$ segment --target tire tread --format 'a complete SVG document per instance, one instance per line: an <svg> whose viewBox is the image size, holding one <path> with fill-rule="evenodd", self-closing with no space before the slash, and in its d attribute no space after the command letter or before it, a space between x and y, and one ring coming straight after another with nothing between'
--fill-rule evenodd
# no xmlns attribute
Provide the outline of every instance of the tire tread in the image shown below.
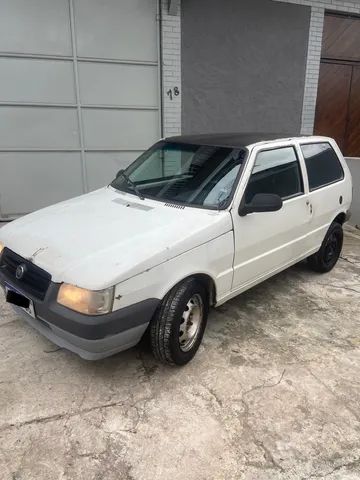
<svg viewBox="0 0 360 480"><path fill-rule="evenodd" d="M176 364L171 351L171 331L177 312L178 306L187 289L194 283L196 283L195 279L189 278L184 281L173 288L165 297L156 313L154 318L151 323L150 328L150 340L153 353L156 359L164 363L172 365Z"/></svg>

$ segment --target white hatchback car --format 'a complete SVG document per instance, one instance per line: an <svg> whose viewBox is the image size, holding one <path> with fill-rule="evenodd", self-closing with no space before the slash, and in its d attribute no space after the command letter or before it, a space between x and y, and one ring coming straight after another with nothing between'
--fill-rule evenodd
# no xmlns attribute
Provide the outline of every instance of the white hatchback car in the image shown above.
<svg viewBox="0 0 360 480"><path fill-rule="evenodd" d="M306 258L313 270L326 273L333 268L341 252L343 237L342 225L347 218L352 198L352 186L350 172L335 141L324 137L279 138L268 134L223 134L167 138L156 143L125 170L121 170L109 186L36 212L12 222L0 230L0 283L4 287L7 301L23 314L29 323L53 342L88 359L99 359L134 346L148 330L153 352L159 360L172 364L185 364L194 356L201 342L210 306L217 306L284 269Z"/></svg>

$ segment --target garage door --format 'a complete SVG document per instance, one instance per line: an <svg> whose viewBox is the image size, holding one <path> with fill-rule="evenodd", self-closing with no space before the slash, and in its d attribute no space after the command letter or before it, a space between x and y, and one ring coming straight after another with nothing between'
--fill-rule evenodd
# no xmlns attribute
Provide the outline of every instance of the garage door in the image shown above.
<svg viewBox="0 0 360 480"><path fill-rule="evenodd" d="M325 19L317 101L315 123L315 133L321 135L327 135L335 138L344 154L349 157L360 157L360 19L356 17L330 14L326 14Z"/></svg>
<svg viewBox="0 0 360 480"><path fill-rule="evenodd" d="M113 178L117 170L130 162L160 136L160 124L158 63L157 0L0 0L1 11L0 20L0 219L16 216L105 185Z"/></svg>

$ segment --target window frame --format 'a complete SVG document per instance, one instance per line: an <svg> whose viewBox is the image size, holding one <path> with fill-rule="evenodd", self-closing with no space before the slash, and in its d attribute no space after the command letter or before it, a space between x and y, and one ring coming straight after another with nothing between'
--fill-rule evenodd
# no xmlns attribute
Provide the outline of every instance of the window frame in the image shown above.
<svg viewBox="0 0 360 480"><path fill-rule="evenodd" d="M254 159L253 163L251 167L249 176L246 182L242 197L245 199L246 192L255 167L257 157L261 153L269 151L285 149L292 148L294 152L296 160L298 164L300 179L302 190L303 191L283 198L282 199L283 203L298 197L306 195L306 189L304 173L303 169L302 162L295 144L293 143L289 143L284 145L275 145L271 147L263 148L259 149L254 152Z"/></svg>
<svg viewBox="0 0 360 480"><path fill-rule="evenodd" d="M307 176L308 188L309 193L311 193L318 190L342 181L344 181L345 177L345 172L340 158L333 145L327 139L322 141L317 141L299 142L299 147L303 159L306 172ZM310 186L310 182L308 169L306 163L306 158L302 149L303 146L310 145L318 145L320 144L328 144L332 150L336 157L341 168L342 173L342 177L336 180L321 185L317 187L311 188Z"/></svg>

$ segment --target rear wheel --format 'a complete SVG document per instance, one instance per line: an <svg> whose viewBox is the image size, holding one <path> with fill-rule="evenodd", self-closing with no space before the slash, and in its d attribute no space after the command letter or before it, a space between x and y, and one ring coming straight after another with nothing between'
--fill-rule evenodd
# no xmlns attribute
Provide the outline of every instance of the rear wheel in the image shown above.
<svg viewBox="0 0 360 480"><path fill-rule="evenodd" d="M206 325L209 307L208 295L206 290L203 285L194 278L190 278L176 286L166 295L150 326L150 337L152 350L155 357L164 363L170 364L183 365L189 362L195 355L200 345Z"/></svg>
<svg viewBox="0 0 360 480"><path fill-rule="evenodd" d="M338 223L334 222L331 225L326 235L318 252L308 258L308 264L313 270L317 272L324 273L328 272L333 269L337 262L340 256L342 248L343 242L343 231L342 226Z"/></svg>

